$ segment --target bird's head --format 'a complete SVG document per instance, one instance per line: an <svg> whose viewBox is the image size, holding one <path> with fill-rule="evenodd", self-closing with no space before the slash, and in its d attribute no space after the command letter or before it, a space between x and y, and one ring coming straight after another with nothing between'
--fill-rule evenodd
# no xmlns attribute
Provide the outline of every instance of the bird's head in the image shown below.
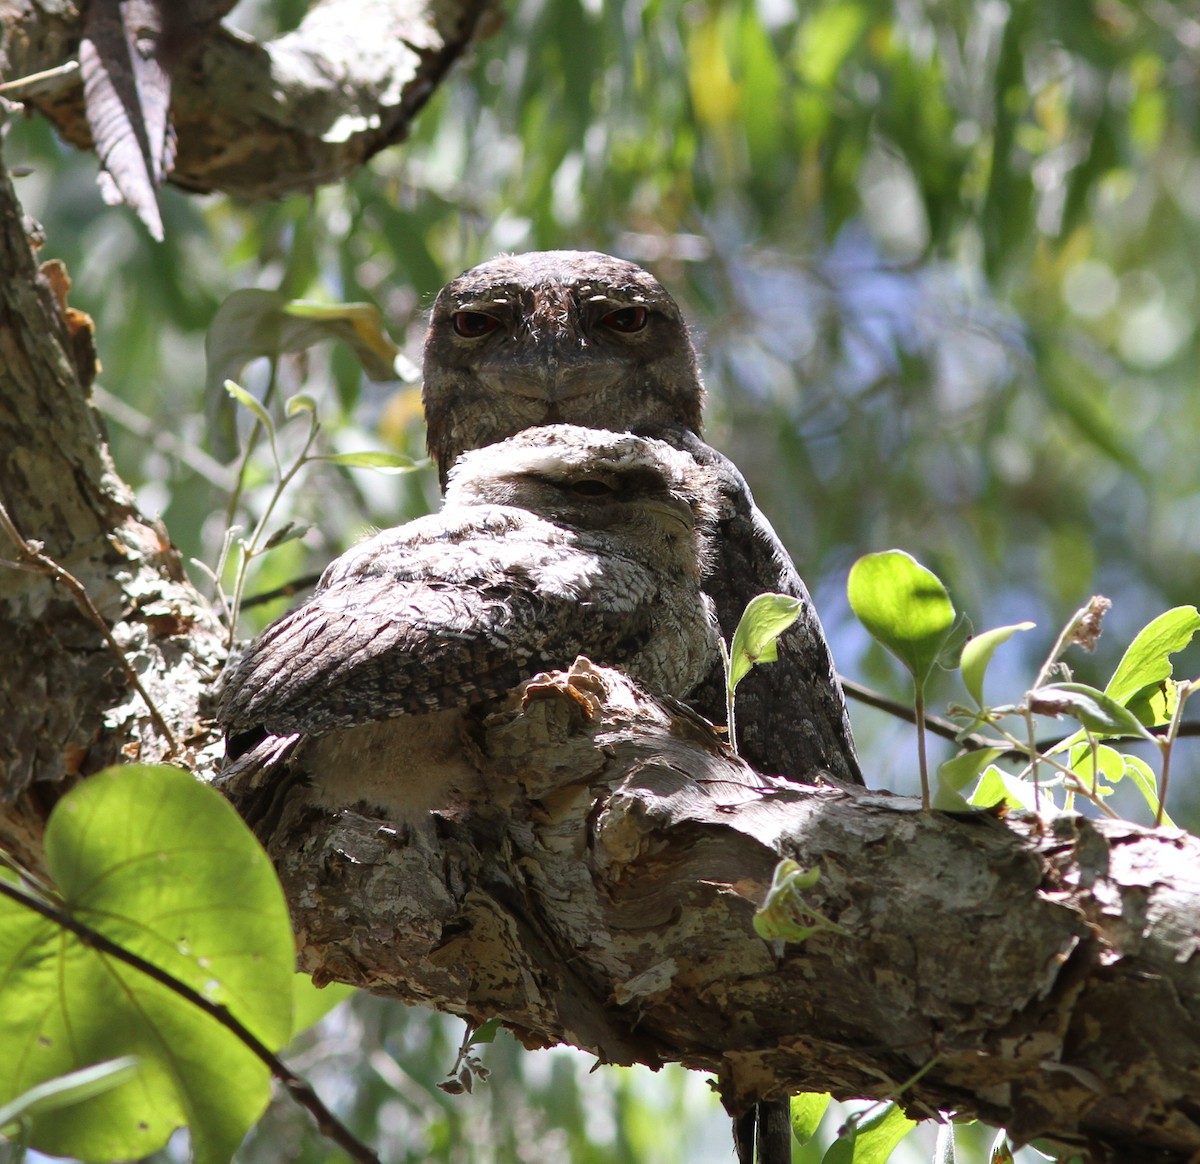
<svg viewBox="0 0 1200 1164"><path fill-rule="evenodd" d="M676 426L700 433L703 390L695 353L678 305L653 277L637 265L599 252L551 251L499 257L475 267L443 287L434 304L425 346L423 398L428 426L428 446L444 482L450 467L461 452L499 441L529 427L559 422L651 434Z"/></svg>

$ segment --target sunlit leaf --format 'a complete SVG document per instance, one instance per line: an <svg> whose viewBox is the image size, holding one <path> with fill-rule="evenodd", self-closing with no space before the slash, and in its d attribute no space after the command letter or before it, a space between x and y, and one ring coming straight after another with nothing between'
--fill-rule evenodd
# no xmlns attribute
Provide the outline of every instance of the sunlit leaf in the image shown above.
<svg viewBox="0 0 1200 1164"><path fill-rule="evenodd" d="M1173 675L1171 656L1188 646L1200 627L1200 613L1195 606L1182 606L1171 609L1153 620L1137 634L1125 652L1105 689L1107 695L1135 711L1139 718L1150 726L1159 726L1168 722L1173 706L1161 690L1161 685Z"/></svg>
<svg viewBox="0 0 1200 1164"><path fill-rule="evenodd" d="M293 1037L317 1023L329 1012L356 993L356 988L344 983L336 982L317 988L308 974L298 973L293 975L293 1016L292 1033Z"/></svg>
<svg viewBox="0 0 1200 1164"><path fill-rule="evenodd" d="M228 379L224 381L224 387L229 396L251 412L268 431L272 431L274 426L269 414L259 401L249 392L232 380Z"/></svg>
<svg viewBox="0 0 1200 1164"><path fill-rule="evenodd" d="M234 810L218 793L176 768L128 765L92 775L64 796L51 815L46 835L47 866L68 913L233 1013L268 1046L280 1047L290 1034L294 948L286 905L270 861ZM197 1164L223 1164L268 1102L268 1070L231 1032L166 986L61 930L54 923L5 898L0 901L0 996L6 1052L0 1059L0 1102L37 1084L118 1056L137 1057L135 1077L99 1098L85 1099L48 1117L34 1116L29 1142L41 1151L96 1160L139 1158L159 1148L176 1127L188 1125Z"/></svg>
<svg viewBox="0 0 1200 1164"><path fill-rule="evenodd" d="M984 706L983 685L985 674L996 649L1016 632L1032 629L1036 624L1026 621L989 630L976 635L964 646L960 659L960 667L965 687L980 707Z"/></svg>
<svg viewBox="0 0 1200 1164"><path fill-rule="evenodd" d="M306 393L298 393L288 399L285 405L285 413L289 418L304 412L315 415L318 410L317 402L314 397Z"/></svg>
<svg viewBox="0 0 1200 1164"><path fill-rule="evenodd" d="M790 1120L792 1135L799 1144L806 1145L815 1135L821 1121L832 1099L829 1093L800 1093L790 1097Z"/></svg>
<svg viewBox="0 0 1200 1164"><path fill-rule="evenodd" d="M385 330L382 314L377 306L367 303L323 304L292 300L283 309L285 315L320 325L320 338L341 339L350 345L368 378L375 381L384 381L396 378L395 360L401 351Z"/></svg>
<svg viewBox="0 0 1200 1164"><path fill-rule="evenodd" d="M909 1119L898 1106L893 1103L884 1106L880 1111L857 1124L850 1120L842 1136L826 1151L821 1164L885 1164L898 1144L916 1126L916 1122Z"/></svg>
<svg viewBox="0 0 1200 1164"><path fill-rule="evenodd" d="M962 795L964 789L983 772L986 767L1004 753L1004 748L982 748L962 753L942 763L937 771L937 779L932 806L945 811L961 811L969 808L970 804Z"/></svg>
<svg viewBox="0 0 1200 1164"><path fill-rule="evenodd" d="M1157 816L1159 809L1158 782L1154 772L1146 762L1139 757L1128 754L1121 754L1120 758L1123 765L1120 775L1114 777L1114 781L1127 776L1137 788L1149 808L1152 815ZM1164 810L1161 817L1162 823L1170 827L1174 827L1174 822Z"/></svg>
<svg viewBox="0 0 1200 1164"><path fill-rule="evenodd" d="M237 445L233 413L219 388L224 381L238 378L246 364L259 357L273 358L332 339L348 343L369 379L384 380L395 378L394 362L400 350L385 332L379 310L371 304L316 304L289 300L282 292L243 287L229 294L216 312L205 336L206 392L210 441L218 458L229 461L236 453Z"/></svg>
<svg viewBox="0 0 1200 1164"><path fill-rule="evenodd" d="M1104 736L1139 736L1148 740L1154 738L1135 715L1110 696L1088 685L1064 682L1046 685L1030 692L1028 697L1032 711L1036 714L1056 717L1066 715L1075 719L1085 728L1094 734Z"/></svg>
<svg viewBox="0 0 1200 1164"><path fill-rule="evenodd" d="M868 555L858 560L851 569L848 582L848 598L854 613L876 639L903 662L920 685L927 678L954 624L955 612L945 588L936 576L904 551L893 550Z"/></svg>
<svg viewBox="0 0 1200 1164"><path fill-rule="evenodd" d="M325 461L343 466L381 470L408 471L417 467L419 463L411 458L398 454L379 451L362 451L346 453L316 455L309 458L311 460Z"/></svg>
<svg viewBox="0 0 1200 1164"><path fill-rule="evenodd" d="M741 679L758 663L771 662L777 660L777 638L796 621L804 605L800 599L780 594L768 593L756 596L747 606L735 632L730 650L729 669L729 689L733 690Z"/></svg>
<svg viewBox="0 0 1200 1164"><path fill-rule="evenodd" d="M137 1070L138 1060L131 1055L101 1062L36 1085L0 1108L0 1134L11 1136L15 1133L17 1123L35 1114L42 1114L101 1095L130 1080Z"/></svg>

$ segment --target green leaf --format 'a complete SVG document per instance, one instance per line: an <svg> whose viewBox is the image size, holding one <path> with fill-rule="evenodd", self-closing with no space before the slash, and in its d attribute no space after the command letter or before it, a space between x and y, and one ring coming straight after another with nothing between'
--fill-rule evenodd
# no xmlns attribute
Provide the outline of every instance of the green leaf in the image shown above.
<svg viewBox="0 0 1200 1164"><path fill-rule="evenodd" d="M971 805L980 808L989 808L1002 804L1008 804L1023 808L1031 808L1033 804L1033 795L1032 786L995 765L989 765L982 775L978 784L968 800Z"/></svg>
<svg viewBox="0 0 1200 1164"><path fill-rule="evenodd" d="M233 458L238 447L233 413L219 387L227 379L236 379L249 361L264 357L276 359L282 354L301 350L323 340L336 339L348 342L368 378L379 380L395 379L394 363L400 351L384 330L378 308L360 303L328 305L289 301L283 292L244 287L229 294L219 307L206 334L205 345L209 435L215 454L225 462Z"/></svg>
<svg viewBox="0 0 1200 1164"><path fill-rule="evenodd" d="M1094 747L1086 742L1074 746L1070 753L1070 766L1084 784L1090 787L1095 783L1098 793L1103 795L1111 790L1107 787L1123 778L1125 765L1123 757L1117 750L1107 745L1098 744Z"/></svg>
<svg viewBox="0 0 1200 1164"><path fill-rule="evenodd" d="M1157 689L1174 674L1170 657L1188 646L1200 627L1200 613L1194 605L1172 608L1153 620L1137 634L1127 649L1105 689L1105 693L1119 703L1128 706L1141 695L1141 703L1146 703L1147 689ZM1163 719L1154 718L1148 721L1151 727L1169 722L1169 710Z"/></svg>
<svg viewBox="0 0 1200 1164"><path fill-rule="evenodd" d="M843 930L806 902L803 895L820 881L820 870L816 868L804 868L792 859L784 858L779 861L774 870L772 883L767 892L763 904L756 912L752 920L755 931L766 940L802 942L822 929L844 934Z"/></svg>
<svg viewBox="0 0 1200 1164"><path fill-rule="evenodd" d="M68 913L232 1012L271 1048L281 1046L290 1033L294 945L282 892L267 856L225 798L177 768L129 765L92 775L66 795L51 814L46 834L46 863ZM165 986L107 954L91 949L50 921L6 898L0 901L0 1012L4 1013L6 1055L0 1057L0 1102L39 1083L114 1057L136 1055L140 1067L133 1079L105 1094L32 1121L29 1142L40 1151L95 1160L139 1158L159 1149L177 1126L190 1126L196 1164L225 1164L270 1097L268 1069L231 1032Z"/></svg>
<svg viewBox="0 0 1200 1164"><path fill-rule="evenodd" d="M977 749L962 753L941 764L938 770L933 806L944 811L966 811L971 805L962 796L963 791L971 781L980 776L984 769L1005 752L1003 747Z"/></svg>
<svg viewBox="0 0 1200 1164"><path fill-rule="evenodd" d="M418 464L414 459L398 454L369 451L309 456L309 460L328 462L351 467L370 468L380 470L408 471L416 468Z"/></svg>
<svg viewBox="0 0 1200 1164"><path fill-rule="evenodd" d="M317 402L311 394L305 393L299 393L290 397L285 403L285 415L291 418L303 412L316 416L318 409Z"/></svg>
<svg viewBox="0 0 1200 1164"><path fill-rule="evenodd" d="M293 1038L319 1021L327 1014L356 992L356 988L343 983L334 982L318 988L308 974L296 973L293 977L293 1011L292 1034Z"/></svg>
<svg viewBox="0 0 1200 1164"><path fill-rule="evenodd" d="M384 381L397 378L395 362L401 351L384 329L382 314L377 306L367 303L322 304L302 301L292 301L283 308L284 315L297 320L302 320L316 327L319 338L339 339L349 344L368 378L374 381Z"/></svg>
<svg viewBox="0 0 1200 1164"><path fill-rule="evenodd" d="M845 1130L823 1156L821 1164L885 1164L900 1141L916 1126L916 1122L907 1118L897 1105L889 1103L878 1113L859 1123L853 1120L849 1121Z"/></svg>
<svg viewBox="0 0 1200 1164"><path fill-rule="evenodd" d="M979 707L985 706L983 696L983 683L987 668L996 649L1016 632L1034 628L1035 623L1026 621L992 629L975 636L964 647L960 661L962 677L968 691Z"/></svg>
<svg viewBox="0 0 1200 1164"><path fill-rule="evenodd" d="M502 1018L494 1017L487 1020L471 1032L470 1046L492 1044L503 1028Z"/></svg>
<svg viewBox="0 0 1200 1164"><path fill-rule="evenodd" d="M249 392L231 379L225 379L224 387L229 396L246 408L261 422L268 433L274 433L274 425L268 413L261 403Z"/></svg>
<svg viewBox="0 0 1200 1164"><path fill-rule="evenodd" d="M1123 765L1121 773L1115 780L1128 776L1141 793L1151 812L1156 816L1159 810L1158 783L1155 774L1148 764L1139 757L1127 754L1120 754ZM1164 810L1161 823L1169 827L1174 827L1174 822Z"/></svg>
<svg viewBox="0 0 1200 1164"><path fill-rule="evenodd" d="M1137 717L1115 699L1101 691L1083 684L1065 682L1047 685L1029 692L1030 709L1036 714L1057 717L1065 714L1075 719L1087 730L1098 736L1136 736L1150 740L1154 738Z"/></svg>
<svg viewBox="0 0 1200 1164"><path fill-rule="evenodd" d="M263 550L269 550L287 542L303 538L312 526L308 523L302 523L288 522L270 535L263 546Z"/></svg>
<svg viewBox="0 0 1200 1164"><path fill-rule="evenodd" d="M30 1088L11 1102L0 1108L0 1134L12 1136L19 1122L31 1115L59 1109L106 1092L128 1081L137 1070L138 1060L132 1056L123 1056L51 1079Z"/></svg>
<svg viewBox="0 0 1200 1164"><path fill-rule="evenodd" d="M757 596L747 605L735 632L730 650L728 683L730 693L755 664L777 661L777 638L796 621L804 605L800 599L776 593L765 593Z"/></svg>
<svg viewBox="0 0 1200 1164"><path fill-rule="evenodd" d="M790 1120L792 1135L800 1145L808 1144L815 1135L832 1098L829 1093L800 1093L790 1097Z"/></svg>
<svg viewBox="0 0 1200 1164"><path fill-rule="evenodd" d="M893 550L868 555L858 560L851 569L848 582L848 597L851 608L873 637L900 659L913 675L918 686L923 685L954 625L955 611L944 586L936 576L904 551Z"/></svg>

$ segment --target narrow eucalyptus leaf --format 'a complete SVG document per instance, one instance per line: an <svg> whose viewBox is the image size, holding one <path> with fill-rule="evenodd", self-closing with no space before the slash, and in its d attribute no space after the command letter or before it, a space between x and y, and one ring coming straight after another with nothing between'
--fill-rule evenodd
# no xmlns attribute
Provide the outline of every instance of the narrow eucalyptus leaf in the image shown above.
<svg viewBox="0 0 1200 1164"><path fill-rule="evenodd" d="M383 452L364 451L360 452L316 455L308 459L325 461L343 466L381 470L408 471L417 467L417 462L403 455Z"/></svg>

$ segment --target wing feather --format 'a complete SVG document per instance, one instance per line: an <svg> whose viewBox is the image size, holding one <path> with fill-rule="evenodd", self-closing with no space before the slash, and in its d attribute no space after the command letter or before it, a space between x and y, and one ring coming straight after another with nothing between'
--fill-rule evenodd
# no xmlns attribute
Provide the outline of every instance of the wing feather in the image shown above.
<svg viewBox="0 0 1200 1164"><path fill-rule="evenodd" d="M581 653L599 662L619 663L640 648L653 632L651 609L637 580L631 577L618 605L599 600L612 583L595 594L584 547L564 545L564 530L522 511L510 511L498 542L497 521L471 522L468 528L416 523L377 536L334 563L309 601L275 622L252 644L225 684L218 713L235 751L264 732L280 736L297 732L319 733L392 717L472 705L503 692L541 670L567 666ZM573 573L562 568L573 552L578 559Z"/></svg>

